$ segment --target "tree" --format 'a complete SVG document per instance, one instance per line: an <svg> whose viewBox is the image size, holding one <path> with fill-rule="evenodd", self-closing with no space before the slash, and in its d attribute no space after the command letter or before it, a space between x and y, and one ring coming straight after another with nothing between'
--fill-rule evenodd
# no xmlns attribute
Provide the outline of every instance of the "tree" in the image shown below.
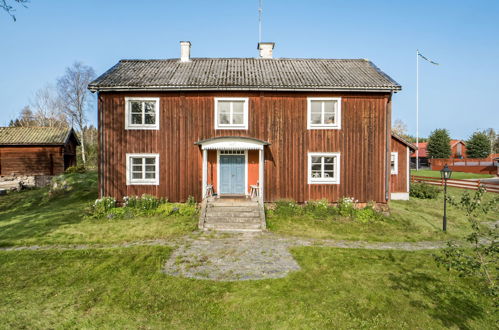
<svg viewBox="0 0 499 330"><path fill-rule="evenodd" d="M393 132L398 135L403 137L407 136L407 126L402 120L398 119L396 119L393 124L392 128L392 132Z"/></svg>
<svg viewBox="0 0 499 330"><path fill-rule="evenodd" d="M490 128L485 130L485 134L486 134L489 140L490 146L490 150L489 154L491 154L497 152L495 146L498 141L499 137L493 128Z"/></svg>
<svg viewBox="0 0 499 330"><path fill-rule="evenodd" d="M80 133L82 160L84 165L86 165L86 159L85 146L86 142L84 129L87 122L87 118L86 114L89 107L93 100L92 96L87 88L88 84L94 79L95 75L93 68L80 62L76 62L70 67L66 68L65 74L57 80L58 93L62 108L67 115L71 123L76 126Z"/></svg>
<svg viewBox="0 0 499 330"><path fill-rule="evenodd" d="M38 90L35 94L34 100L31 101L31 107L34 111L33 115L36 126L51 127L69 127L67 117L63 109L61 101L58 96L54 86L49 84Z"/></svg>
<svg viewBox="0 0 499 330"><path fill-rule="evenodd" d="M485 132L476 131L472 134L471 138L467 141L466 148L466 153L469 158L486 158L490 154L491 148L491 144L489 138Z"/></svg>
<svg viewBox="0 0 499 330"><path fill-rule="evenodd" d="M427 151L431 159L432 158L449 158L451 154L451 150L449 132L445 129L435 129L430 135L428 140Z"/></svg>
<svg viewBox="0 0 499 330"><path fill-rule="evenodd" d="M19 114L19 117L14 120L10 120L9 126L14 127L25 127L36 126L35 123L34 115L30 107L28 105L22 108Z"/></svg>
<svg viewBox="0 0 499 330"><path fill-rule="evenodd" d="M16 18L14 14L15 10L14 6L12 5L12 1L4 0L0 0L0 8L7 12L12 18L15 22L16 20ZM13 2L23 6L24 8L28 8L26 4L30 1L28 0L14 0Z"/></svg>

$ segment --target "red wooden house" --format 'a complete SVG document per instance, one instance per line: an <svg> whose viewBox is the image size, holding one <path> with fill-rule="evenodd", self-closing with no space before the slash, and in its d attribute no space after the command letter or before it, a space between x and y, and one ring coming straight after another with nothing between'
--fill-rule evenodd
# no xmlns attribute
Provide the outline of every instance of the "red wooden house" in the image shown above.
<svg viewBox="0 0 499 330"><path fill-rule="evenodd" d="M368 60L306 59L272 58L273 43L259 43L260 58L190 58L190 42L181 42L181 58L161 60L122 60L88 86L91 91L98 92L99 156L99 196L113 196L119 199L128 195L150 194L167 198L171 201L184 201L191 195L200 201L210 189L219 196L248 195L252 186L257 188L264 201L274 201L287 198L301 202L326 198L332 202L346 196L365 202L385 203L390 199L391 159L391 118L392 94L402 89L397 83Z"/></svg>
<svg viewBox="0 0 499 330"><path fill-rule="evenodd" d="M390 173L391 177L390 182L391 199L396 200L409 200L410 176L410 154L417 149L414 145L395 133L392 133L391 150L391 168Z"/></svg>
<svg viewBox="0 0 499 330"><path fill-rule="evenodd" d="M57 175L63 173L66 168L76 165L76 148L80 143L73 129L67 128L45 127L0 127L0 175L5 176L27 176L50 175Z"/></svg>

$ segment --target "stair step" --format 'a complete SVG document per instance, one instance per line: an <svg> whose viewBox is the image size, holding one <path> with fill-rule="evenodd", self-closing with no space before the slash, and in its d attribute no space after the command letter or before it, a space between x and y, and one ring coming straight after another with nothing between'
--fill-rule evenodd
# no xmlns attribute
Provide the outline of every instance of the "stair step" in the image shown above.
<svg viewBox="0 0 499 330"><path fill-rule="evenodd" d="M259 209L258 207L254 207L240 206L241 207L229 206L222 207L216 206L208 206L207 211L210 212L249 212L258 211Z"/></svg>
<svg viewBox="0 0 499 330"><path fill-rule="evenodd" d="M258 202L249 201L233 202L229 202L217 201L208 204L208 207L216 206L227 207L237 206L241 207L250 206L258 206Z"/></svg>
<svg viewBox="0 0 499 330"><path fill-rule="evenodd" d="M259 217L260 215L261 214L257 211L234 212L216 211L209 210L206 214L207 217L225 217L238 218L242 218L249 217L247 218Z"/></svg>
<svg viewBox="0 0 499 330"><path fill-rule="evenodd" d="M250 217L252 218L246 217L206 217L205 220L206 223L260 223L261 219L258 217Z"/></svg>
<svg viewBox="0 0 499 330"><path fill-rule="evenodd" d="M205 223L205 228L207 229L222 230L261 230L261 225L258 223L253 223L249 224L245 223L225 223L221 224L215 223Z"/></svg>

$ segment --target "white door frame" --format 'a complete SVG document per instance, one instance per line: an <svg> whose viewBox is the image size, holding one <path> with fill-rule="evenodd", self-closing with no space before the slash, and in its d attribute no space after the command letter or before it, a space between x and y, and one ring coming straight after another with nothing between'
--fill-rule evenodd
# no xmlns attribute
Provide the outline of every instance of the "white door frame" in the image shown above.
<svg viewBox="0 0 499 330"><path fill-rule="evenodd" d="M245 171L244 178L245 190L244 195L247 196L249 195L248 186L248 150L244 150L244 165ZM219 196L221 195L220 190L220 179L221 175L220 166L220 159L221 151L223 150L217 150L217 195ZM224 150L227 151L238 151L236 150ZM241 155L243 154L238 154L234 153L233 155Z"/></svg>

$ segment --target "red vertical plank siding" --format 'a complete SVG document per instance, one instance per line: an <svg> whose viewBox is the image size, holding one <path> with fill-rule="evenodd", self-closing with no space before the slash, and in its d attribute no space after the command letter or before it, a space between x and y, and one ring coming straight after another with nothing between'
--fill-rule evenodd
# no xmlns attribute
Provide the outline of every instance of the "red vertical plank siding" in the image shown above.
<svg viewBox="0 0 499 330"><path fill-rule="evenodd" d="M390 176L390 192L409 192L408 186L407 169L408 164L407 161L407 146L396 139L392 137L391 142L391 152L398 152L398 173Z"/></svg>
<svg viewBox="0 0 499 330"><path fill-rule="evenodd" d="M256 138L271 143L265 149L265 197L268 202L288 197L299 202L324 198L335 201L344 196L354 197L363 203L371 200L385 203L384 190L386 151L386 127L388 94L370 93L238 92L129 92L101 92L99 106L101 114L100 131L103 144L102 187L106 196L113 196L119 199L126 195L139 195L146 193L166 198L172 201L185 201L190 194L197 199L201 199L202 153L195 141L220 136L239 136ZM160 97L160 130L125 130L125 96ZM214 97L249 97L249 130L214 130ZM342 127L338 130L307 130L307 97L329 97L342 97ZM126 185L126 153L158 153L160 157L160 184L156 186ZM312 185L307 184L307 152L341 152L340 184ZM213 174L209 166L208 178Z"/></svg>

